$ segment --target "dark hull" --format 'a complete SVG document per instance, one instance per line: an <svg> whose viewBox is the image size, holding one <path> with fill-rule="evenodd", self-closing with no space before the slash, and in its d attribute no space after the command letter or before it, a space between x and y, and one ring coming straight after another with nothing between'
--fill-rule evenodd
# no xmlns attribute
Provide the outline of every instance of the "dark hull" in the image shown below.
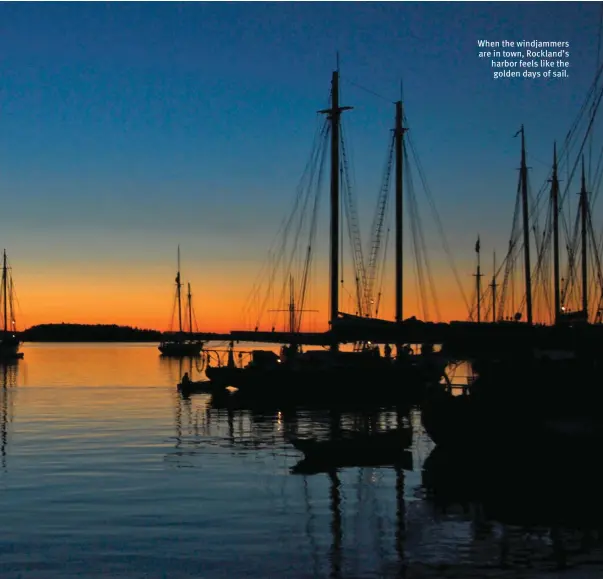
<svg viewBox="0 0 603 579"><path fill-rule="evenodd" d="M298 450L304 453L305 459L296 466L296 471L310 470L314 469L318 472L330 467L382 465L407 464L409 459L404 450L410 446L412 439L412 433L410 429L397 429L378 433L346 433L338 438L327 440L320 440L313 438L304 438L290 437L289 442Z"/></svg>
<svg viewBox="0 0 603 579"><path fill-rule="evenodd" d="M196 381L182 382L177 385L178 390L185 396L190 394L203 393L212 394L222 389L222 387L218 387L213 384L208 380L201 381Z"/></svg>
<svg viewBox="0 0 603 579"><path fill-rule="evenodd" d="M375 362L370 362L365 365L341 365L329 367L318 367L288 364L276 365L270 368L242 368L212 367L206 368L206 376L214 383L223 387L232 386L238 389L237 396L269 397L274 400L297 401L309 401L316 399L335 402L342 399L358 396L362 399L379 399L386 403L394 403L421 399L425 383L439 380L444 369L443 364L428 368L411 365L398 364L382 359Z"/></svg>
<svg viewBox="0 0 603 579"><path fill-rule="evenodd" d="M17 338L9 337L8 338L0 339L0 360L9 360L20 359L24 357L23 353L19 351L21 343Z"/></svg>
<svg viewBox="0 0 603 579"><path fill-rule="evenodd" d="M163 356L176 357L180 357L199 356L203 347L203 343L187 342L167 342L160 344L159 349Z"/></svg>
<svg viewBox="0 0 603 579"><path fill-rule="evenodd" d="M582 397L567 394L567 388L564 395L551 390L547 395L534 392L524 392L523 398L511 392L500 393L488 392L467 396L454 396L441 392L431 393L422 403L421 417L423 426L430 437L438 446L450 448L468 448L480 451L486 449L490 451L520 447L531 449L540 453L570 451L577 447L586 448L596 448L603 444L603 417L599 392L584 390Z"/></svg>

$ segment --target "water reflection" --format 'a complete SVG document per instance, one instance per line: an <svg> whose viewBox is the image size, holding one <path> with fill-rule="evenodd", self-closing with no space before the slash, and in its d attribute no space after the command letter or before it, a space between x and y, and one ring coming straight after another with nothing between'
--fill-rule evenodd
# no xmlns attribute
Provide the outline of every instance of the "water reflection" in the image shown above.
<svg viewBox="0 0 603 579"><path fill-rule="evenodd" d="M590 471L560 468L547 473L548 479L538 478L527 463L503 464L488 473L488 480L478 473L479 468L492 463L475 457L446 456L433 446L421 428L418 410L408 413L395 408L358 412L301 408L263 412L257 409L234 408L207 395L194 395L187 399L176 397L176 404L189 409L184 414L190 447L202 454L212 445L234 453L267 452L283 459L291 472L299 472L303 457L287 443L288 436L310 436L324 440L336 439L344 429L414 428L411 463L393 468L353 467L302 472L302 497L305 513L304 533L316 575L322 563L329 563L323 572L331 577L346 577L371 560L385 577L438 577L445 565L448 577L499 575L506 570L515 577L531 577L534 572L600 561L602 550L603 511L601 494L578 497L586 489L600 489L603 478ZM320 537L325 531L319 524L320 499L312 496L312 488L328 486L328 499L330 540L327 550L321 550ZM370 524L370 549L357 529ZM386 488L377 493L378 479L386 482ZM354 491L355 500L351 504L349 491Z"/></svg>
<svg viewBox="0 0 603 579"><path fill-rule="evenodd" d="M329 472L330 488L330 507L332 514L331 529L333 538L332 541L330 556L332 565L330 575L333 579L337 579L341 577L342 556L342 543L343 539L342 532L342 520L341 509L340 482L337 473L334 471Z"/></svg>
<svg viewBox="0 0 603 579"><path fill-rule="evenodd" d="M14 418L14 399L15 393L14 389L17 384L17 379L19 368L19 359L12 361L8 361L0 362L0 443L1 465L3 470L6 470L7 462L9 431L9 427Z"/></svg>
<svg viewBox="0 0 603 579"><path fill-rule="evenodd" d="M563 455L544 480L535 478L530 461L509 460L485 470L485 457L447 457L437 450L422 429L419 410L396 409L247 408L217 401L205 393L182 398L174 386L190 360L159 360L155 347L81 346L32 347L18 368L2 370L2 454L5 467L0 504L4 514L0 529L7 541L2 557L3 577L50 578L104 576L195 577L310 577L431 579L436 578L528 579L565 566L564 579L603 576L601 497L591 495L602 487L596 469L577 463L574 454ZM393 466L352 466L322 469L316 474L291 474L303 457L287 440L292 436L330 440L350 430L377 432L403 428L412 430L409 462ZM579 512L588 517L587 524L571 518ZM30 371L28 384L23 388L25 364ZM61 359L62 369L52 362Z"/></svg>

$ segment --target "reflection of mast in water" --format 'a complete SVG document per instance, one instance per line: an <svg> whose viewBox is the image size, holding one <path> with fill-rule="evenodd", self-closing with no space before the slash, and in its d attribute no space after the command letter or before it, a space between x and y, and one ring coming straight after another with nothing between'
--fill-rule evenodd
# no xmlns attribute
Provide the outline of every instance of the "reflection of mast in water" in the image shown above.
<svg viewBox="0 0 603 579"><path fill-rule="evenodd" d="M313 532L313 524L316 518L311 509L311 504L307 476L304 474L303 479L304 497L307 514L306 532L310 546L310 550L313 560L314 576L320 576L319 568L320 569L318 553L318 545Z"/></svg>
<svg viewBox="0 0 603 579"><path fill-rule="evenodd" d="M174 397L176 401L175 425L176 427L176 444L175 446L178 450L181 446L182 442L182 401L180 395L175 395Z"/></svg>
<svg viewBox="0 0 603 579"><path fill-rule="evenodd" d="M232 408L228 407L227 410L228 437L230 444L233 445L235 444L234 423L234 413Z"/></svg>
<svg viewBox="0 0 603 579"><path fill-rule="evenodd" d="M185 428L186 425L188 429L187 434L191 434L194 427L196 431L196 424L193 420L192 410L192 406L190 398L184 398L177 393L174 396L176 404L175 415L176 439L176 443L175 448L179 449L182 445L182 440ZM185 412L186 414L186 421L185 418Z"/></svg>
<svg viewBox="0 0 603 579"><path fill-rule="evenodd" d="M187 399L183 399L179 396L176 397L177 405L176 418L177 440L176 448L180 448L182 444L183 424L183 413L182 404L187 402ZM177 358L178 366L178 377L177 382L179 382L183 374L183 358ZM176 360L166 357L167 363L169 369L172 370L173 364ZM190 404L190 400L188 400L189 406ZM160 359L164 359L162 356ZM172 382L173 378L171 378Z"/></svg>
<svg viewBox="0 0 603 579"><path fill-rule="evenodd" d="M404 549L406 513L404 494L404 485L405 479L404 470L397 464L395 468L396 476L396 521L395 544L396 551L398 558L398 577L405 577L405 568ZM405 414L399 407L396 414L396 425L399 429L403 427L403 421Z"/></svg>
<svg viewBox="0 0 603 579"><path fill-rule="evenodd" d="M1 392L0 415L0 451L2 468L6 469L7 450L8 442L8 424L12 419L11 415L12 405L12 395L11 388L15 386L18 368L18 359L17 361L4 363L0 365L1 384L0 383Z"/></svg>
<svg viewBox="0 0 603 579"><path fill-rule="evenodd" d="M185 360L188 360L187 369L189 376L193 376L193 357L183 357L175 358L160 356L158 359L160 365L166 367L168 372L168 380L175 385L180 382L184 373L184 364Z"/></svg>
<svg viewBox="0 0 603 579"><path fill-rule="evenodd" d="M405 525L406 513L404 495L404 471L400 466L396 466L396 521L395 544L396 551L398 558L398 577L403 578L405 574L404 547L405 531Z"/></svg>
<svg viewBox="0 0 603 579"><path fill-rule="evenodd" d="M340 481L336 470L331 470L328 474L331 483L330 488L330 506L332 513L331 529L333 538L331 550L331 572L330 577L334 579L341 577L341 558L342 536L342 527ZM341 412L336 409L332 409L329 413L329 423L331 439L338 439L341 435Z"/></svg>
<svg viewBox="0 0 603 579"><path fill-rule="evenodd" d="M342 565L342 526L340 482L337 472L334 470L329 472L329 478L331 483L330 488L330 506L332 513L332 518L331 527L333 539L331 549L331 570L330 577L333 579L338 579L341 577Z"/></svg>

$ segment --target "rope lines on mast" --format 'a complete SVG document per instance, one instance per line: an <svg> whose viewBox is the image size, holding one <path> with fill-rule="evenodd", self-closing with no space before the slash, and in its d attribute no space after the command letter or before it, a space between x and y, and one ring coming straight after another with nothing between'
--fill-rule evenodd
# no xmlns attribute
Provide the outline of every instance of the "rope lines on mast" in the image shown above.
<svg viewBox="0 0 603 579"><path fill-rule="evenodd" d="M366 301L367 275L365 265L365 261L362 248L361 234L354 190L351 184L349 165L347 151L344 136L344 123L341 121L340 131L341 168L343 179L341 180L345 211L348 228L348 233L349 241L351 246L352 262L354 270L357 307L359 315L369 315L368 305Z"/></svg>
<svg viewBox="0 0 603 579"><path fill-rule="evenodd" d="M301 278L300 295L297 303L303 304L305 300L314 242L319 204L320 191L324 174L328 139L330 133L328 121L320 118L316 131L310 157L306 165L296 191L292 210L282 221L269 250L270 259L261 268L243 309L244 314L249 315L256 308L255 327L258 329L266 312L267 306L277 280L277 274L281 270L288 274L284 276L279 298L279 304L283 301L287 292L287 286L294 257L299 254L301 234L307 226L308 207L312 206L312 215L309 227L309 239L305 249ZM301 318L296 318L297 327L301 322Z"/></svg>
<svg viewBox="0 0 603 579"><path fill-rule="evenodd" d="M367 284L365 290L365 301L367 309L367 316L371 316L373 312L373 305L375 305L374 312L377 317L378 301L380 300L382 285L379 284L375 289L375 284L377 279L383 281L384 277L382 269L385 267L385 261L380 261L380 251L383 247L383 254L386 253L388 237L384 248L381 243L384 223L387 215L391 197L390 193L391 183L391 177L393 165L395 145L395 137L393 133L389 143L380 189L378 195L371 229L372 233L369 250L369 259L367 267ZM375 293L376 289L379 297L376 301L375 297Z"/></svg>
<svg viewBox="0 0 603 579"><path fill-rule="evenodd" d="M579 289L579 278L577 274L580 237L579 235L581 219L579 212L575 217L573 225L570 225L564 206L570 208L569 198L575 198L568 193L576 188L574 183L580 160L585 154L585 148L589 147L589 158L592 164L593 130L594 122L602 100L603 92L598 87L603 69L603 65L599 65L596 74L578 113L559 151L559 168L567 170L567 179L564 189L560 191L558 213L560 226L565 239L566 259L566 272L560 285L561 303L565 306L580 302ZM550 270L552 225L551 198L549 194L549 184L552 179L552 163L545 179L534 200L530 195L531 210L529 217L529 228L537 250L537 261L532 270L532 278L536 281L533 291L535 302L540 313L539 317L553 319L550 296L551 280ZM503 263L505 274L498 302L498 318L503 319L508 311L508 294L515 262L524 246L521 237L521 230L518 226L519 212L519 197L517 197L513 218L509 249ZM589 263L595 274L597 280L602 279L600 254L603 238L597 242L592 226L591 211L598 193L594 193L587 207L587 242L591 249ZM594 167L590 167L590 181L592 189L597 191L603 179L603 154ZM540 230L540 220L546 209L544 232ZM518 311L522 310L526 302L526 295L522 296ZM571 155L574 163L569 163ZM601 288L603 298L603 284Z"/></svg>
<svg viewBox="0 0 603 579"><path fill-rule="evenodd" d="M425 173L412 137L409 132L406 140L412 159L417 170L426 199L437 229L441 244L447 257L449 265L453 274L458 290L468 313L471 309L455 261L454 257L447 239L439 213L436 207L432 193L427 181ZM408 125L405 118L406 127ZM437 306L435 310L440 310Z"/></svg>

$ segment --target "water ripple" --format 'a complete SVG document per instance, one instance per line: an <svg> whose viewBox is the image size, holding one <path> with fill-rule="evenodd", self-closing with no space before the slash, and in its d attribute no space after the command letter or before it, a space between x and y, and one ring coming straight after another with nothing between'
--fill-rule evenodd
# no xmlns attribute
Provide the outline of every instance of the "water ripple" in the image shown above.
<svg viewBox="0 0 603 579"><path fill-rule="evenodd" d="M301 579L313 577L430 579L435 578L600 578L603 574L603 547L600 531L511 525L487 518L477 504L435 504L423 486L423 466L434 446L422 430L418 413L398 418L395 409L367 415L306 410L263 413L252 409L214 407L209 394L182 399L175 390L181 364L160 360L154 347L131 345L38 345L25 347L25 356L0 392L2 396L2 467L0 471L0 566L2 578L140 577L151 578L287 577ZM399 420L413 428L412 469L354 467L312 475L290 474L302 456L286 442L285 433L327 438L335 422L346 428L369 424L383 428L394 428Z"/></svg>

